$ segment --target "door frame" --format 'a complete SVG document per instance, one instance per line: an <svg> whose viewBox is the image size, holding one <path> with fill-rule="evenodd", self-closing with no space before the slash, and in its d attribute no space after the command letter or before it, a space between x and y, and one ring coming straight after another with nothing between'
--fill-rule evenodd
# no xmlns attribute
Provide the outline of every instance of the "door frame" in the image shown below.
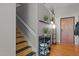
<svg viewBox="0 0 79 59"><path fill-rule="evenodd" d="M61 43L61 39L62 41L61 36L62 38L61 27L61 19L72 18L73 18L73 33L74 31L75 21L75 17L73 16L71 17L66 17L60 18L60 45ZM73 44L75 44L75 40L74 33L73 34Z"/></svg>

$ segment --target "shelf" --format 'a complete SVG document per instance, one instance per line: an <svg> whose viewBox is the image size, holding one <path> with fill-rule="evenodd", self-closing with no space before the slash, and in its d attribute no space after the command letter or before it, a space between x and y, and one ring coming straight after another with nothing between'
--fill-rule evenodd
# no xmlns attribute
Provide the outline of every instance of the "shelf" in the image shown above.
<svg viewBox="0 0 79 59"><path fill-rule="evenodd" d="M49 22L43 20L40 20L38 21L46 24L49 24Z"/></svg>

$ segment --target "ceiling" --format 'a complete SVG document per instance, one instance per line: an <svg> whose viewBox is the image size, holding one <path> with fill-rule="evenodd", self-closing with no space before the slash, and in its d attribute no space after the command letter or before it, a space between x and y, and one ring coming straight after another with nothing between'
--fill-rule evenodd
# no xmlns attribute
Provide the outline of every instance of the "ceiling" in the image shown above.
<svg viewBox="0 0 79 59"><path fill-rule="evenodd" d="M47 3L45 4L51 11L53 7L54 11L55 11L55 15L59 17L61 16L72 15L70 16L79 15L79 3Z"/></svg>

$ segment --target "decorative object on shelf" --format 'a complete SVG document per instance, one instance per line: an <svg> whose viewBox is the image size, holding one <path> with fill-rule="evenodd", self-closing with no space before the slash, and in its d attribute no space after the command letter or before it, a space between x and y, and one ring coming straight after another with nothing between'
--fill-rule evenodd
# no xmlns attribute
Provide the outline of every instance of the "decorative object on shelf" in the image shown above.
<svg viewBox="0 0 79 59"><path fill-rule="evenodd" d="M47 56L50 52L50 36L48 37L43 36L39 36L39 56Z"/></svg>
<svg viewBox="0 0 79 59"><path fill-rule="evenodd" d="M43 20L44 18L44 21L48 21L48 16L44 16Z"/></svg>
<svg viewBox="0 0 79 59"><path fill-rule="evenodd" d="M56 29L56 25L54 23L53 25L53 29Z"/></svg>
<svg viewBox="0 0 79 59"><path fill-rule="evenodd" d="M55 20L54 16L52 16L51 21L54 21Z"/></svg>
<svg viewBox="0 0 79 59"><path fill-rule="evenodd" d="M52 26L54 23L52 20L51 22Z"/></svg>
<svg viewBox="0 0 79 59"><path fill-rule="evenodd" d="M44 27L46 28L43 28L44 37L45 36L49 35L48 34L48 28Z"/></svg>
<svg viewBox="0 0 79 59"><path fill-rule="evenodd" d="M51 12L54 16L55 14L55 12L53 8L52 7Z"/></svg>

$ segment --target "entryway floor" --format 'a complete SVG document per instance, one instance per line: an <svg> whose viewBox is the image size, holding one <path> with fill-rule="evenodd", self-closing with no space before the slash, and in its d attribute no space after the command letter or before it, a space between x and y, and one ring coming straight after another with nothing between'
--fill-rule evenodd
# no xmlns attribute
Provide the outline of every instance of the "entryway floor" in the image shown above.
<svg viewBox="0 0 79 59"><path fill-rule="evenodd" d="M50 56L79 56L79 46L77 45L65 44L55 44L57 45L52 45L51 48Z"/></svg>

